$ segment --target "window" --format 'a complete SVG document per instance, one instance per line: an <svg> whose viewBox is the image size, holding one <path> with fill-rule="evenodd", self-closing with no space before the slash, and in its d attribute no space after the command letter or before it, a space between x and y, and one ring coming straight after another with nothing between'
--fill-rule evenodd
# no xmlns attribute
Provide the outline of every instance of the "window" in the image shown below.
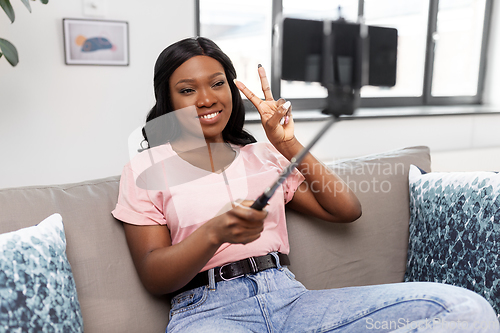
<svg viewBox="0 0 500 333"><path fill-rule="evenodd" d="M433 41L435 45L433 78L431 92L432 96L475 96L478 92L478 87L482 40L486 0L440 0L436 31L433 36Z"/></svg>
<svg viewBox="0 0 500 333"><path fill-rule="evenodd" d="M457 104L480 104L484 77L484 67L492 0L307 0L197 0L198 15L198 34L213 39L232 59L240 79L254 92L260 92L260 85L256 70L259 63L266 68L274 94L292 100L296 109L317 109L324 105L327 90L319 84L280 80L273 73L272 64L274 55L272 46L273 28L279 15L310 19L337 19L340 15L350 22L357 22L359 17L364 17L365 24L398 28L398 61L396 86L390 88L366 86L361 89L361 107Z"/></svg>
<svg viewBox="0 0 500 333"><path fill-rule="evenodd" d="M366 24L370 25L396 28L398 31L398 61L396 81L396 85L391 88L375 87L366 86L362 88L361 97L421 97L423 92L423 87L425 67L426 47L427 32L428 22L429 0L407 0L403 1L381 0L365 0L364 5L364 15Z"/></svg>
<svg viewBox="0 0 500 333"><path fill-rule="evenodd" d="M200 35L212 39L230 57L237 71L238 79L245 83L251 90L256 92L261 91L259 78L257 74L257 64L262 64L267 71L271 71L271 61L272 1L266 0L239 1L223 0L200 0L199 5L199 19L201 31Z"/></svg>

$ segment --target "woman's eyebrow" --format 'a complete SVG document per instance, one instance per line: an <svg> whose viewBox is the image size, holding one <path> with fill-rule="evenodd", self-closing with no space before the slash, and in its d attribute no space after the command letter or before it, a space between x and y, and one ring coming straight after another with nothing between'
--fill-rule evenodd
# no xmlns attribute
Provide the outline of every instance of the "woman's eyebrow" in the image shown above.
<svg viewBox="0 0 500 333"><path fill-rule="evenodd" d="M218 76L223 75L225 74L222 72L217 72L209 76L209 79L212 79Z"/></svg>
<svg viewBox="0 0 500 333"><path fill-rule="evenodd" d="M181 79L174 85L177 86L178 84L185 83L191 83L195 81L194 79ZM211 74L208 78L210 80L216 77L225 74L222 72L218 72Z"/></svg>
<svg viewBox="0 0 500 333"><path fill-rule="evenodd" d="M194 82L194 79L182 79L178 81L175 85L176 86L182 83L189 83Z"/></svg>

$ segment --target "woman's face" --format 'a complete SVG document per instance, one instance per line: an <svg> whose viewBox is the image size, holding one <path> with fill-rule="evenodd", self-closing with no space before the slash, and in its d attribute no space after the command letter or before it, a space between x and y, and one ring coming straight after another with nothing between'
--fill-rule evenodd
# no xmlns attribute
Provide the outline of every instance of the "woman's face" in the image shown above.
<svg viewBox="0 0 500 333"><path fill-rule="evenodd" d="M222 136L222 132L229 120L232 110L232 97L230 89L223 66L216 60L207 56L195 56L185 62L175 70L170 78L169 85L172 105L175 111L190 106L195 106L197 114L197 118L200 123L205 139L209 142L223 142ZM193 129L192 119L184 119L178 116L178 120L187 132Z"/></svg>

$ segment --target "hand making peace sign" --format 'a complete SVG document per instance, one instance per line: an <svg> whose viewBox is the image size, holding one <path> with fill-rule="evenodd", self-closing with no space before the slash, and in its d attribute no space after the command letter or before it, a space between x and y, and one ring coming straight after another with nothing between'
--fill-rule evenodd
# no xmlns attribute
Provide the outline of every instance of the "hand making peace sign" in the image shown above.
<svg viewBox="0 0 500 333"><path fill-rule="evenodd" d="M289 142L294 138L294 125L291 113L291 104L282 98L276 101L274 100L264 68L259 64L258 71L265 100L262 100L247 88L242 82L235 80L235 83L238 88L252 103L257 109L260 115L263 126L267 136L271 143L275 146Z"/></svg>

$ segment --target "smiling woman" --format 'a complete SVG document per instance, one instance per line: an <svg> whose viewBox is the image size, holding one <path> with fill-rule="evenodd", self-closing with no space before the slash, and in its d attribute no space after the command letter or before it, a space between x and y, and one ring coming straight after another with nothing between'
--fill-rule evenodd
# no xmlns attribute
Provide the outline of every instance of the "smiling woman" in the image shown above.
<svg viewBox="0 0 500 333"><path fill-rule="evenodd" d="M264 67L259 66L256 70L265 100L260 99L244 84L236 79L236 74L229 58L211 40L199 37L185 39L166 48L160 55L155 66L154 86L157 102L148 115L148 123L158 123L156 130L165 141L152 144L152 137L158 135L145 127L144 136L151 146L126 165L121 176L119 197L113 216L122 221L131 255L139 276L146 289L153 294L171 294L171 310L167 332L302 332L306 331L339 332L358 332L367 330L367 322L388 322L402 318L409 323L440 317L447 321L479 318L496 323L488 332L498 332L498 326L494 313L486 300L468 290L437 284L402 284L326 290L307 290L287 267L290 263L285 205L304 214L330 222L343 223L355 221L361 214L361 206L353 191L332 171L310 154L306 155L275 192L263 211L250 208L267 185L275 181L303 147L294 135L294 124L290 103L282 99L274 100ZM240 90L258 110L269 143L257 143L253 137L243 130L244 112Z"/></svg>

